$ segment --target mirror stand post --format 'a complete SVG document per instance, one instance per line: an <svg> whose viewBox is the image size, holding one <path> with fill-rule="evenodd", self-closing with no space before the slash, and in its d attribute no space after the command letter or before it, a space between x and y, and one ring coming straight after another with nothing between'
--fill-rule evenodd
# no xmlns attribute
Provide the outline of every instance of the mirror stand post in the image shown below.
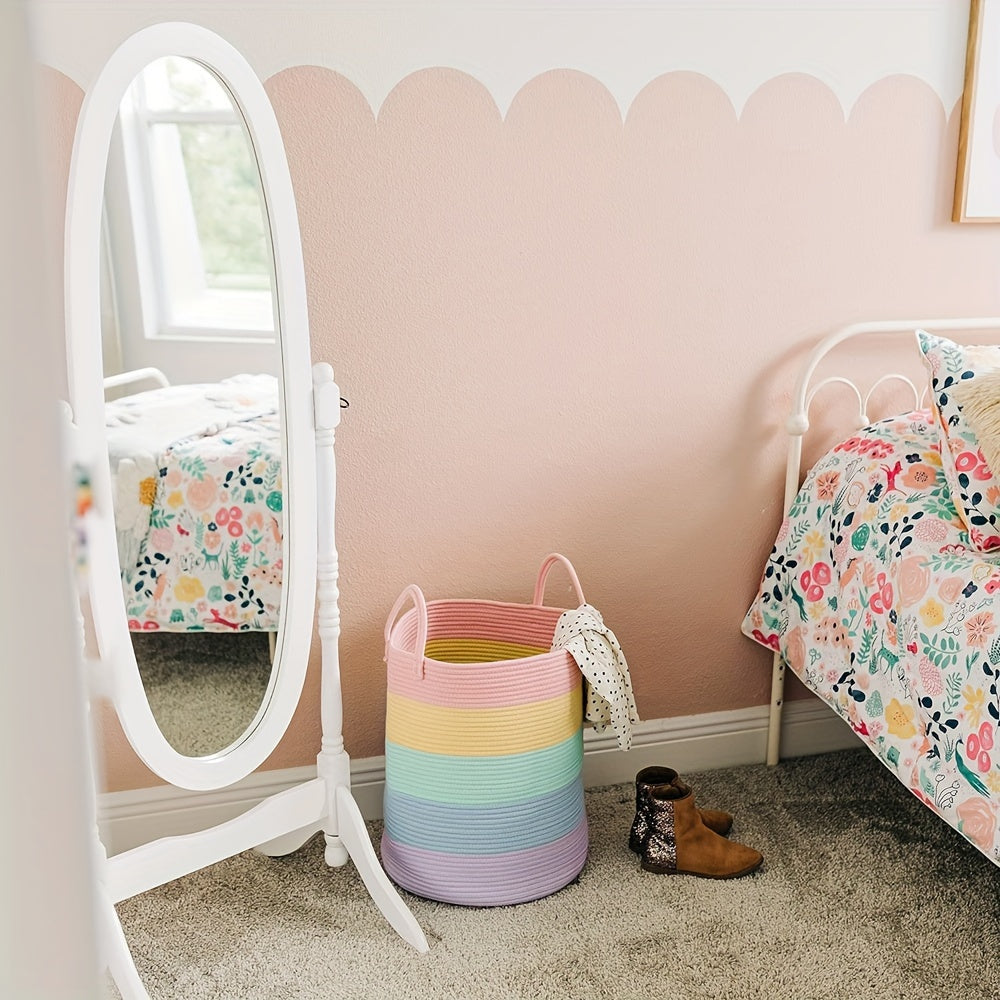
<svg viewBox="0 0 1000 1000"><path fill-rule="evenodd" d="M336 473L334 457L335 429L340 419L340 392L329 364L319 363L313 366L313 388L316 453L318 527L317 592L318 601L317 622L322 654L321 709L322 742L316 772L327 784L327 816L323 828L326 842L325 859L330 866L339 866L351 859L374 902L396 932L422 954L430 950L425 935L383 870L374 851L363 817L350 789L350 761L343 744L343 717L339 654L340 614L339 610L338 565L333 513L336 495Z"/></svg>
<svg viewBox="0 0 1000 1000"><path fill-rule="evenodd" d="M333 513L336 495L336 473L334 455L335 429L340 419L340 393L329 364L319 363L313 366L313 389L316 454L318 536L317 540L317 629L321 644L321 749L317 759L317 780L274 797L281 799L321 783L324 790L323 813L309 824L290 827L287 833L255 846L259 852L278 857L300 848L319 828L323 830L325 841L324 859L330 867L341 867L352 859L364 885L381 913L402 938L423 954L430 950L425 934L382 868L376 855L363 816L350 789L350 759L344 747L342 697L339 657L340 615L339 611L338 564Z"/></svg>

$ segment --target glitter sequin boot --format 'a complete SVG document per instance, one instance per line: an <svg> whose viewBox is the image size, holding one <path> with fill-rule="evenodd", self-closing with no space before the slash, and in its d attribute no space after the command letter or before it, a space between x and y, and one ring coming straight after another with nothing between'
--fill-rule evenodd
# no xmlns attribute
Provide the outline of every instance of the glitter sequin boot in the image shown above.
<svg viewBox="0 0 1000 1000"><path fill-rule="evenodd" d="M651 798L650 791L653 786L676 784L680 781L678 774L674 769L660 766L650 766L639 770L635 779L636 812L629 835L629 847L635 854L642 854L644 842L650 829L649 819L651 807ZM700 809L702 821L711 830L720 835L727 835L733 825L733 815L720 810Z"/></svg>
<svg viewBox="0 0 1000 1000"><path fill-rule="evenodd" d="M736 878L751 873L761 865L763 858L759 852L742 844L728 840L707 827L703 821L690 789L679 782L651 787L650 829L641 857L641 869L657 874L685 874L718 879Z"/></svg>

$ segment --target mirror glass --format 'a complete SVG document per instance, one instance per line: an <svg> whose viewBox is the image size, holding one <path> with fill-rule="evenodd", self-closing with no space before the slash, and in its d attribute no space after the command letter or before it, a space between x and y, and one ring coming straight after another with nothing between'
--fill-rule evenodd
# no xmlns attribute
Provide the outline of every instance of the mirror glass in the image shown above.
<svg viewBox="0 0 1000 1000"><path fill-rule="evenodd" d="M253 723L267 695L281 617L285 522L282 419L279 398L281 359L272 244L260 172L251 137L238 106L221 78L193 59L171 55L150 61L126 89L112 133L104 187L101 277L101 326L106 432L115 533L129 635L149 708L165 740L180 754L190 757L214 755L237 742Z"/></svg>

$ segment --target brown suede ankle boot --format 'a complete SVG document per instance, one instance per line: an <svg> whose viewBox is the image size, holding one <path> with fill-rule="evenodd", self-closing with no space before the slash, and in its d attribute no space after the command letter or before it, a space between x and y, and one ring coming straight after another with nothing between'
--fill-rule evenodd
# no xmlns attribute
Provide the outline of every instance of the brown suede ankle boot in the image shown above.
<svg viewBox="0 0 1000 1000"><path fill-rule="evenodd" d="M641 866L643 870L658 874L687 874L710 878L723 879L740 877L757 869L763 861L762 855L754 849L726 839L708 828L703 822L690 789L680 783L653 786L650 791L651 808L649 833L642 853Z"/></svg>
<svg viewBox="0 0 1000 1000"><path fill-rule="evenodd" d="M642 854L644 842L650 830L649 818L651 807L650 789L654 786L675 784L679 782L679 775L674 769L660 766L650 766L640 770L635 778L636 800L636 811L629 837L629 848L636 854ZM728 834L733 824L733 815L720 810L700 809L702 820L709 829L720 835Z"/></svg>

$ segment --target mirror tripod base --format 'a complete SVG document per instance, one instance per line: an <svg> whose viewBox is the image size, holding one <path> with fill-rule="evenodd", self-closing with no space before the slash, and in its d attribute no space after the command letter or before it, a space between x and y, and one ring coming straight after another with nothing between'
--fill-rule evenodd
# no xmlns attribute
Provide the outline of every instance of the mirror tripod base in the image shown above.
<svg viewBox="0 0 1000 1000"><path fill-rule="evenodd" d="M273 857L296 850L321 829L327 837L326 862L338 867L351 860L378 909L400 937L422 954L430 950L425 934L378 862L362 815L349 787L342 784L331 789L325 778L317 778L274 795L234 819L202 832L164 838L106 859L100 898L100 925L105 964L124 1000L149 1000L130 953L114 904L247 850L256 849Z"/></svg>
<svg viewBox="0 0 1000 1000"><path fill-rule="evenodd" d="M255 851L268 857L277 858L288 856L303 847L308 840L322 829L322 821L318 821L301 829L295 830L254 847ZM348 859L346 856L341 864L345 864Z"/></svg>
<svg viewBox="0 0 1000 1000"><path fill-rule="evenodd" d="M321 647L321 747L317 757L317 778L273 795L237 817L206 830L157 840L103 860L101 867L101 936L105 963L124 1000L150 1000L135 966L115 908L117 903L250 849L276 857L298 849L319 830L325 834L324 860L334 868L353 861L368 893L391 927L420 954L430 951L425 934L379 863L363 817L350 789L350 759L345 750L342 735L343 712L339 662L338 563L333 520L329 514L336 494L334 431L339 415L339 391L329 365L322 363L313 366L314 426L318 558L316 564L318 606L317 621Z"/></svg>

